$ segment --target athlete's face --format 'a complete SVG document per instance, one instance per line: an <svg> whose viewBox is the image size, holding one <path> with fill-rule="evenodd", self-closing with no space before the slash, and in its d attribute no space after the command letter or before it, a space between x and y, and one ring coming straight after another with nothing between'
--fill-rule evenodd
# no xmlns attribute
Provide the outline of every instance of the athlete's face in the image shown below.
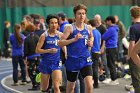
<svg viewBox="0 0 140 93"><path fill-rule="evenodd" d="M55 18L51 18L53 19L50 19L49 25L49 29L54 31L57 30L59 25L58 24L58 20Z"/></svg>
<svg viewBox="0 0 140 93"><path fill-rule="evenodd" d="M81 10L76 11L75 17L76 21L84 22L86 18L86 11L83 9L79 9Z"/></svg>

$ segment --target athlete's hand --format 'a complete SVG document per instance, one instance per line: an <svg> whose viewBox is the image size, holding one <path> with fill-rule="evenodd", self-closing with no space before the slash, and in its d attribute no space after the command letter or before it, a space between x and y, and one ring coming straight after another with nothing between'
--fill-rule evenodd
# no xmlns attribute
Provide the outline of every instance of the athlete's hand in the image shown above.
<svg viewBox="0 0 140 93"><path fill-rule="evenodd" d="M89 40L87 40L87 45L90 47L94 46L93 45L93 41Z"/></svg>
<svg viewBox="0 0 140 93"><path fill-rule="evenodd" d="M81 38L82 38L82 36L79 31L78 33L75 37L75 41L76 41Z"/></svg>
<svg viewBox="0 0 140 93"><path fill-rule="evenodd" d="M50 48L52 49L48 49L49 53L56 53L57 51L57 49L55 48Z"/></svg>
<svg viewBox="0 0 140 93"><path fill-rule="evenodd" d="M102 46L100 50L101 54L104 54L105 53L104 49L105 50Z"/></svg>

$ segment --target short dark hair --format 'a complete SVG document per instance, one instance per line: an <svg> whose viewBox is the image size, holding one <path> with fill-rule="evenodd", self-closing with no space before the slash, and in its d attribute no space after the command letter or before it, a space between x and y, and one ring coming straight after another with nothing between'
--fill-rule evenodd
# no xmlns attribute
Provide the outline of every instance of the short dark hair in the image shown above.
<svg viewBox="0 0 140 93"><path fill-rule="evenodd" d="M114 25L115 21L115 17L113 16L109 16L104 20L107 21L111 21Z"/></svg>
<svg viewBox="0 0 140 93"><path fill-rule="evenodd" d="M41 16L38 14L30 14L30 17L34 19L40 19Z"/></svg>
<svg viewBox="0 0 140 93"><path fill-rule="evenodd" d="M92 19L87 22L93 27L96 27L97 23L97 19L95 18Z"/></svg>
<svg viewBox="0 0 140 93"><path fill-rule="evenodd" d="M33 24L34 24L37 25L35 24L40 24L40 19L34 19Z"/></svg>
<svg viewBox="0 0 140 93"><path fill-rule="evenodd" d="M55 18L58 20L59 20L58 16L54 14L49 14L46 19L46 23L49 24L50 20L50 19Z"/></svg>
<svg viewBox="0 0 140 93"><path fill-rule="evenodd" d="M6 26L11 23L9 21L5 21L4 24Z"/></svg>

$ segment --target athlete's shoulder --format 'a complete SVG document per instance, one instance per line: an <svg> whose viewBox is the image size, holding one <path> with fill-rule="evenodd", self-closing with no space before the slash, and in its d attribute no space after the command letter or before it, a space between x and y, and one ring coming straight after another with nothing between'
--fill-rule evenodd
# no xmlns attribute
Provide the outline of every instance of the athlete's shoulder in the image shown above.
<svg viewBox="0 0 140 93"><path fill-rule="evenodd" d="M92 26L91 25L87 25L88 29L91 30L92 28Z"/></svg>
<svg viewBox="0 0 140 93"><path fill-rule="evenodd" d="M62 35L63 33L59 31L57 31L57 32L58 35Z"/></svg>
<svg viewBox="0 0 140 93"><path fill-rule="evenodd" d="M72 29L73 28L72 24L66 24L64 28L64 30L68 29Z"/></svg>
<svg viewBox="0 0 140 93"><path fill-rule="evenodd" d="M72 27L72 24L65 24L65 27Z"/></svg>
<svg viewBox="0 0 140 93"><path fill-rule="evenodd" d="M45 40L46 34L46 32L45 32L41 34L40 39L41 40Z"/></svg>
<svg viewBox="0 0 140 93"><path fill-rule="evenodd" d="M64 33L65 34L68 33L66 34L71 33L73 32L73 25L71 24L66 24L64 30L63 34Z"/></svg>
<svg viewBox="0 0 140 93"><path fill-rule="evenodd" d="M61 38L63 34L62 32L58 31L57 30L57 34L59 38Z"/></svg>

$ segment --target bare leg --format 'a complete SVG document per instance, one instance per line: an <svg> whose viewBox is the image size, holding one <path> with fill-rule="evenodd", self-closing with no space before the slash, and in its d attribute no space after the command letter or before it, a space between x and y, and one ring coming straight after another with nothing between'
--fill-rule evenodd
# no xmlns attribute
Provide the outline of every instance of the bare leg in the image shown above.
<svg viewBox="0 0 140 93"><path fill-rule="evenodd" d="M49 74L45 74L41 73L41 80L40 87L41 85L41 90L47 90L49 84L49 80L50 76Z"/></svg>
<svg viewBox="0 0 140 93"><path fill-rule="evenodd" d="M71 82L69 81L67 82L66 93L74 93L75 83L76 82Z"/></svg>
<svg viewBox="0 0 140 93"><path fill-rule="evenodd" d="M60 89L59 88L62 78L62 74L61 70L55 70L54 72L53 70L52 77L54 88L54 93L60 93Z"/></svg>
<svg viewBox="0 0 140 93"><path fill-rule="evenodd" d="M85 93L93 93L93 83L92 76L87 76L84 78L85 88Z"/></svg>

